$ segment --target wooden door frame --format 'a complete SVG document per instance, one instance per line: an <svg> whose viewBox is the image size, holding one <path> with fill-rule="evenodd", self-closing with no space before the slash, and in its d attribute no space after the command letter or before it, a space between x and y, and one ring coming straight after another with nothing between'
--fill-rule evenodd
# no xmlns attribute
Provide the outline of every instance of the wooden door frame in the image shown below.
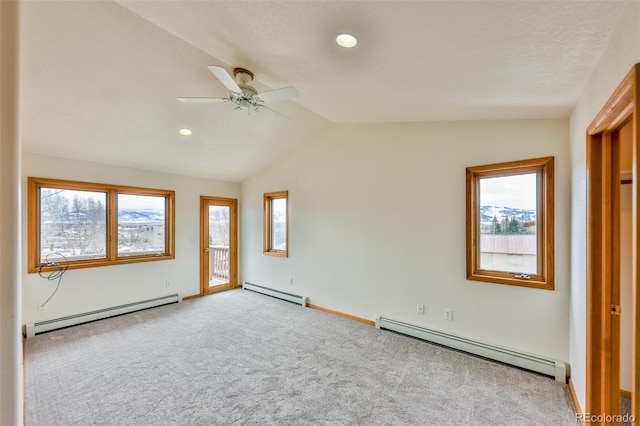
<svg viewBox="0 0 640 426"><path fill-rule="evenodd" d="M632 126L632 233L632 342L632 395L631 410L637 424L640 411L640 371L637 364L640 359L640 337L637 325L640 312L640 289L638 285L640 261L640 186L638 180L638 168L640 164L640 144L638 140L640 73L640 64L636 64L627 75L587 129L587 317L586 380L586 412L594 415L619 414L619 347L614 347L617 337L611 312L612 292L619 273L619 187L620 183L619 168L619 129L630 121Z"/></svg>
<svg viewBox="0 0 640 426"><path fill-rule="evenodd" d="M201 196L200 201L200 296L236 288L240 287L238 281L237 253L238 249L238 215L237 210L238 200L233 198L216 197L208 196ZM209 215L208 206L213 203L220 205L229 206L230 210L229 249L229 283L216 286L212 289L209 288L209 278L205 271L204 264L209 262L209 253L208 229L209 225L208 220Z"/></svg>

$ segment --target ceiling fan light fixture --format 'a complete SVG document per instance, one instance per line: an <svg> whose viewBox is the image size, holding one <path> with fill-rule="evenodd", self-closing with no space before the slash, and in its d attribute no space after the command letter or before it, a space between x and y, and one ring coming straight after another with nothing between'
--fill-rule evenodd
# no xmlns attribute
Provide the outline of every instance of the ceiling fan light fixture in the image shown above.
<svg viewBox="0 0 640 426"><path fill-rule="evenodd" d="M352 48L356 46L358 42L357 38L354 35L346 33L341 33L336 36L335 40L338 45L345 48Z"/></svg>
<svg viewBox="0 0 640 426"><path fill-rule="evenodd" d="M183 128L179 130L179 134L183 136L190 136L192 134L192 130L187 128Z"/></svg>
<svg viewBox="0 0 640 426"><path fill-rule="evenodd" d="M260 93L253 87L248 84L253 80L254 74L249 70L242 68L235 68L234 73L235 79L223 68L215 65L211 65L207 67L229 91L229 97L177 97L178 101L183 102L230 103L236 104L229 124L234 124L240 112L246 111L248 115L252 109L257 112L262 111L262 115L267 117L282 124L288 122L288 118L277 112L262 105L266 103L287 100L299 96L297 89L291 86L270 90ZM191 134L190 129L180 129L180 134L186 136ZM183 134L183 130L187 132Z"/></svg>

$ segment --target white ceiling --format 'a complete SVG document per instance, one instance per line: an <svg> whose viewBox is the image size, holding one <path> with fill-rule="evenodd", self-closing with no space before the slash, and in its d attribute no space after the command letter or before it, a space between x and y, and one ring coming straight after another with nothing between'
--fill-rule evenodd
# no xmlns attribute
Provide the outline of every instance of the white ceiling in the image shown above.
<svg viewBox="0 0 640 426"><path fill-rule="evenodd" d="M21 43L22 136L25 151L216 179L240 182L335 123L552 118L568 117L628 3L624 1L342 1L120 1L94 2L22 2ZM226 125L233 107L228 104L186 104L175 101L178 96L228 96L228 90L206 69L207 65L248 68L256 74L254 85L259 91L293 85L300 91L300 98L268 105L291 118L291 123L283 127L254 114L233 128ZM361 42L351 51L337 46L332 39L339 31L353 32ZM191 137L178 136L177 131L184 126L194 130Z"/></svg>

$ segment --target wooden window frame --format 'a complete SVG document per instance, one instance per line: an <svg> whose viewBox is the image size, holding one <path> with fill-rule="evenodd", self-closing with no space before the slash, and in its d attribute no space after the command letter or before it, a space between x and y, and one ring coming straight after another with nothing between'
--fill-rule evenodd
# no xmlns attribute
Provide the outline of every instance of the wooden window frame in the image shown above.
<svg viewBox="0 0 640 426"><path fill-rule="evenodd" d="M508 162L466 168L466 261L467 279L470 280L550 290L554 290L554 156L533 159ZM538 273L530 275L480 269L480 252L478 243L480 230L479 217L479 178L491 176L495 177L522 174L532 172L540 173L538 184L537 219L538 223L537 238L537 252Z"/></svg>
<svg viewBox="0 0 640 426"><path fill-rule="evenodd" d="M273 192L265 193L263 198L264 218L264 224L263 253L269 256L284 257L288 257L289 239L289 210L288 191L279 191ZM286 201L285 244L285 250L275 249L271 247L272 235L272 223L271 210L272 212L271 204L274 199L283 199L283 197Z"/></svg>
<svg viewBox="0 0 640 426"><path fill-rule="evenodd" d="M28 273L52 271L56 268L40 262L40 188L56 188L72 190L102 192L106 193L105 217L106 237L106 258L97 259L70 260L68 269L74 269L153 261L175 259L175 191L94 183L33 177L28 177ZM119 194L155 196L166 196L165 224L165 252L161 254L156 253L125 256L118 256L117 223L117 198Z"/></svg>

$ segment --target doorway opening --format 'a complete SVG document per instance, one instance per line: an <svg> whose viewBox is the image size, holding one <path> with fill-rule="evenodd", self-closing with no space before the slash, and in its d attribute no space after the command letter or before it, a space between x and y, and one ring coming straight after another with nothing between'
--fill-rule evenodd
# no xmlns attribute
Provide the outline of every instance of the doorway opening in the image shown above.
<svg viewBox="0 0 640 426"><path fill-rule="evenodd" d="M631 70L587 129L587 333L586 412L595 415L608 415L615 416L621 414L620 400L621 394L620 364L621 354L621 273L629 272L631 276L631 287L630 316L632 325L630 334L631 362L631 415L639 419L640 373L637 367L640 347L637 327L640 302L638 283L640 262L640 224L638 220L640 198L638 181L639 151L638 135L640 63ZM622 139L630 137L631 153L631 236L631 253L624 272L621 267L621 187L625 175L621 161L621 152L625 152Z"/></svg>

